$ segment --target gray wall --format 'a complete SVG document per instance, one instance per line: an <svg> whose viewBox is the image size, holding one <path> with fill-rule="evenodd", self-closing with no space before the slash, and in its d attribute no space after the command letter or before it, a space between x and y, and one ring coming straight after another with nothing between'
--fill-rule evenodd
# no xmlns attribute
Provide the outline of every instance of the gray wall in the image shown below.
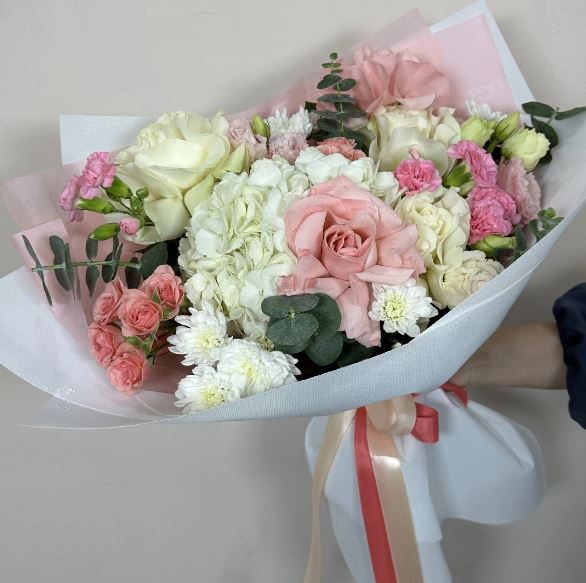
<svg viewBox="0 0 586 583"><path fill-rule="evenodd" d="M0 582L109 583L123 581L190 583L300 583L308 547L310 482L303 455L304 419L202 426L157 426L89 432L27 430L19 426L46 398L4 370L0 371ZM132 1L0 0L0 179L32 172L59 164L58 113L132 114L154 115L175 108L209 113L219 105L227 111L243 109L302 74L332 50L348 46L416 4L431 23L466 5L466 0L362 0L299 0L295 2L216 0ZM584 552L586 472L586 434L567 419L565 394L510 390L474 392L474 397L534 430L542 444L549 475L549 491L540 508L522 523L502 528L451 522L445 526L445 549L457 583L577 583L585 580L586 558ZM565 108L586 103L586 4L576 0L488 0L536 96ZM567 233L511 313L511 321L548 320L552 301L569 286L586 278L585 214ZM7 237L14 230L8 218L0 213L3 248L0 258L0 276L18 267L20 262ZM327 581L351 581L329 532L326 537Z"/></svg>

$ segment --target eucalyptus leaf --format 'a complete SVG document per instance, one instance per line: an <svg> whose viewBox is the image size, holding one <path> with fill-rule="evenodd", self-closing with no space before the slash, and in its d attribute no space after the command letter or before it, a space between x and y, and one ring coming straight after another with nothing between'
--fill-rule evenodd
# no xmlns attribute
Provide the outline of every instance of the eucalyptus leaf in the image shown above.
<svg viewBox="0 0 586 583"><path fill-rule="evenodd" d="M559 138L557 133L555 129L550 125L532 116L531 121L535 130L545 135L549 142L551 148L556 147L559 143Z"/></svg>
<svg viewBox="0 0 586 583"><path fill-rule="evenodd" d="M49 241L50 247L54 255L54 264L56 265L64 263L65 259L66 249L66 245L64 241L59 237L55 235L49 236Z"/></svg>
<svg viewBox="0 0 586 583"><path fill-rule="evenodd" d="M352 343L345 343L342 355L336 361L338 366L342 367L351 365L371 357L376 353L376 349L373 347L366 347L358 342Z"/></svg>
<svg viewBox="0 0 586 583"><path fill-rule="evenodd" d="M86 242L86 253L88 260L92 260L96 258L98 252L99 242L89 236Z"/></svg>
<svg viewBox="0 0 586 583"><path fill-rule="evenodd" d="M151 276L157 267L166 263L168 259L168 252L166 242L159 242L149 248L143 255L140 262L141 264L141 274L144 280Z"/></svg>
<svg viewBox="0 0 586 583"><path fill-rule="evenodd" d="M320 293L314 295L319 297L319 302L317 306L311 310L311 314L315 316L319 324L319 334L325 336L330 336L335 335L339 328L341 323L341 313L336 301L326 294Z"/></svg>
<svg viewBox="0 0 586 583"><path fill-rule="evenodd" d="M102 277L103 281L107 283L111 281L114 278L110 261L111 262L113 258L113 253L109 253L105 258L104 261L109 263L105 263L102 267Z"/></svg>
<svg viewBox="0 0 586 583"><path fill-rule="evenodd" d="M317 294L301 294L289 296L271 296L264 299L260 307L264 313L274 319L278 319L288 317L292 314L297 314L313 310L319 304L319 298Z"/></svg>
<svg viewBox="0 0 586 583"><path fill-rule="evenodd" d="M85 276L86 285L88 289L90 297L94 292L96 284L100 276L100 272L97 266L93 265L88 265Z"/></svg>
<svg viewBox="0 0 586 583"><path fill-rule="evenodd" d="M319 332L308 345L305 352L310 359L316 364L320 366L327 366L334 363L340 356L344 347L343 336L340 332L333 335L325 335Z"/></svg>
<svg viewBox="0 0 586 583"><path fill-rule="evenodd" d="M138 258L134 257L129 262L136 265L139 267L135 268L130 266L126 266L125 271L125 277L128 288L133 289L138 288L140 284L141 280L140 262Z"/></svg>
<svg viewBox="0 0 586 583"><path fill-rule="evenodd" d="M555 116L555 120L564 120L580 114L586 112L586 107L582 106L584 107L579 107L564 111L557 112Z"/></svg>
<svg viewBox="0 0 586 583"><path fill-rule="evenodd" d="M536 116L544 118L551 118L555 113L555 109L549 105L538 102L527 102L522 105L523 110L528 114L532 116Z"/></svg>
<svg viewBox="0 0 586 583"><path fill-rule="evenodd" d="M339 120L337 121L343 120L349 116L343 111L328 110L318 111L320 119L326 119Z"/></svg>
<svg viewBox="0 0 586 583"><path fill-rule="evenodd" d="M316 110L316 103L314 102L310 102L306 101L305 104L304 108L309 112L312 112Z"/></svg>
<svg viewBox="0 0 586 583"><path fill-rule="evenodd" d="M274 349L284 353L293 355L301 353L305 350L308 344L310 343L311 339L309 339L297 345L280 345L278 344L274 345Z"/></svg>
<svg viewBox="0 0 586 583"><path fill-rule="evenodd" d="M318 101L329 103L349 103L354 104L354 99L351 95L333 93L329 93L318 97Z"/></svg>
<svg viewBox="0 0 586 583"><path fill-rule="evenodd" d="M36 268L42 267L42 265L32 246L29 239L24 235L22 235L23 241L26 249L29 254L34 261ZM36 272L40 279L42 284L43 289L48 303L51 307L53 305L51 296L46 283L43 271L36 271Z"/></svg>
<svg viewBox="0 0 586 583"><path fill-rule="evenodd" d="M337 83L335 87L336 90L341 91L347 91L355 87L356 83L356 80L352 79L343 79L343 80Z"/></svg>
<svg viewBox="0 0 586 583"><path fill-rule="evenodd" d="M292 317L283 318L275 321L267 327L267 337L276 345L296 346L308 341L319 328L319 324L316 318L308 312L296 314Z"/></svg>
<svg viewBox="0 0 586 583"><path fill-rule="evenodd" d="M317 89L325 89L332 86L342 80L342 79L338 74L331 73L324 76L322 80L317 84Z"/></svg>
<svg viewBox="0 0 586 583"><path fill-rule="evenodd" d="M326 132L334 134L338 134L341 129L340 123L332 119L320 118L317 123L318 128Z"/></svg>

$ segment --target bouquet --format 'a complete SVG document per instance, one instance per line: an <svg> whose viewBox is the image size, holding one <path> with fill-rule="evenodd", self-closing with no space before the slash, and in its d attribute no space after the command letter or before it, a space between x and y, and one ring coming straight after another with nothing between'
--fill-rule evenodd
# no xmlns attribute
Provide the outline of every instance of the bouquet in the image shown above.
<svg viewBox="0 0 586 583"><path fill-rule="evenodd" d="M392 399L395 415L401 403L409 410L408 437L427 413L425 393L432 396L434 413L442 407L436 392L499 325L532 273L581 207L585 185L582 168L585 130L578 117L571 127L565 120L581 115L586 107L566 111L534 101L489 14L478 4L431 30L413 13L344 54L332 52L319 70L255 109L235 115L172 112L141 126L131 146L120 142L115 127L86 161L4 183L1 193L21 231L13 238L27 266L0 281L0 291L13 303L5 321L0 354L4 366L56 397L34 423L47 426L110 426L149 422L184 422L332 414L355 409L357 432L368 405ZM314 465L321 440L327 429L309 427L308 454ZM468 404L457 386L440 392L451 403ZM437 429L418 436L425 443L441 442ZM16 339L6 333L17 322L25 332ZM34 367L22 363L22 354L34 354ZM97 140L88 133L80 142Z"/></svg>

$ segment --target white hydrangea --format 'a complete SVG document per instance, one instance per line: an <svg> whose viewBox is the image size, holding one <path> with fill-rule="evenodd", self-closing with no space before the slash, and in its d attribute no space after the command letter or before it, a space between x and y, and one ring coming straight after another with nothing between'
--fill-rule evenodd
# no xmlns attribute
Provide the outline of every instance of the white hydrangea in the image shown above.
<svg viewBox="0 0 586 583"><path fill-rule="evenodd" d="M180 381L175 395L178 400L174 403L178 407L183 407L183 412L188 413L209 409L240 398L240 394L233 386L229 386L224 376L216 371L213 367L206 365L200 365L194 369L192 374L187 376Z"/></svg>
<svg viewBox="0 0 586 583"><path fill-rule="evenodd" d="M418 336L421 330L420 324L424 325L430 318L438 314L437 310L432 304L432 298L428 297L426 288L418 285L415 279L409 279L404 284L392 286L373 284L374 299L368 316L373 320L383 322L383 329L389 333L398 333L412 337Z"/></svg>
<svg viewBox="0 0 586 583"><path fill-rule="evenodd" d="M188 277L185 286L188 299L196 308L209 301L214 308L221 308L229 319L229 332L238 335L261 335L265 333L268 320L260 308L263 298L277 294L277 282L280 277L291 275L295 271L296 261L288 247L284 229L284 214L290 204L304 195L310 186L306 175L281 158L257 160L253 165L249 175L226 174L215 187L209 199L197 208L192 217L184 239L180 243L179 265Z"/></svg>
<svg viewBox="0 0 586 583"><path fill-rule="evenodd" d="M465 104L470 116L478 115L480 117L488 121L494 121L498 122L505 118L507 114L497 111L493 112L490 106L486 103L478 103L473 100L467 100Z"/></svg>
<svg viewBox="0 0 586 583"><path fill-rule="evenodd" d="M211 304L203 301L201 310L190 308L190 315L177 316L175 319L179 325L176 329L175 334L169 337L168 341L170 345L169 350L173 353L186 356L181 363L185 365L215 364L219 359L222 348L229 342L227 335L227 321L221 310L214 310Z"/></svg>
<svg viewBox="0 0 586 583"><path fill-rule="evenodd" d="M400 187L392 172L377 172L377 165L372 158L364 157L354 161L350 161L340 153L325 154L315 147L308 147L300 153L295 163L296 168L307 175L312 185L320 184L339 176L346 176L356 184L370 191L376 196L382 198L387 204L392 205L400 195Z"/></svg>
<svg viewBox="0 0 586 583"><path fill-rule="evenodd" d="M217 367L218 372L226 379L226 385L239 392L242 397L260 393L295 382L295 375L300 374L299 370L296 366L297 360L290 356L278 351L268 351L261 347L258 343L247 340L235 339L223 349Z"/></svg>
<svg viewBox="0 0 586 583"><path fill-rule="evenodd" d="M284 133L297 133L305 135L307 137L311 134L313 127L310 118L309 112L300 106L299 111L288 118L287 109L277 110L269 117L266 120L269 125L271 137Z"/></svg>

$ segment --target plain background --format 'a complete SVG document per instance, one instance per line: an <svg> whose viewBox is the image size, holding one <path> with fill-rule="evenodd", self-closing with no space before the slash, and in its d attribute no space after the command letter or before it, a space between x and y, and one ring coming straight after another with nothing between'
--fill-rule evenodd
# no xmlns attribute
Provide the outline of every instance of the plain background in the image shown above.
<svg viewBox="0 0 586 583"><path fill-rule="evenodd" d="M45 396L4 370L0 371L0 582L116 583L125 581L188 583L300 583L307 555L310 513L310 481L302 450L306 419L208 425L147 427L82 432L29 430L18 425L45 401ZM227 111L242 110L287 85L333 50L349 46L417 4L430 24L467 4L466 0L351 0L244 1L213 0L126 1L0 0L0 179L48 168L59 164L58 113L152 115L179 108L208 114L220 106ZM445 525L445 549L456 583L578 583L586 580L584 537L586 530L586 434L568 419L565 393L505 389L474 392L473 397L533 429L543 448L549 479L549 490L540 508L520 524L493 528L454 521ZM586 3L575 0L487 0L537 98L563 108L586 104ZM512 311L511 321L549 320L552 300L572 285L586 278L585 213L566 234ZM350 583L351 579L326 527L326 582ZM0 212L1 241L0 276L21 265L7 238L14 230L9 218Z"/></svg>

